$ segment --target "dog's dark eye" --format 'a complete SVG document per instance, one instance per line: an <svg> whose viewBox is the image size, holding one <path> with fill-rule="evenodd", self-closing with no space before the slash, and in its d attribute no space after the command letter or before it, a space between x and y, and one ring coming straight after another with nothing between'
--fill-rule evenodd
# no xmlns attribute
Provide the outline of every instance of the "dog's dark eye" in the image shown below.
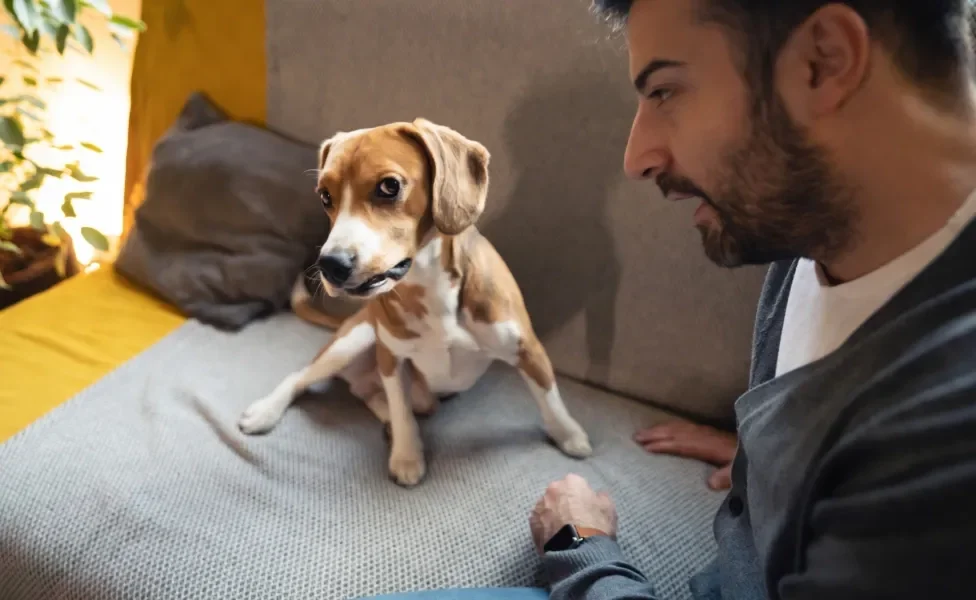
<svg viewBox="0 0 976 600"><path fill-rule="evenodd" d="M387 199L391 199L398 196L401 188L400 183L396 178L388 177L379 182L376 189L376 195L381 198Z"/></svg>
<svg viewBox="0 0 976 600"><path fill-rule="evenodd" d="M328 190L319 190L319 194L322 201L323 207L327 209L331 208L332 204L332 198Z"/></svg>

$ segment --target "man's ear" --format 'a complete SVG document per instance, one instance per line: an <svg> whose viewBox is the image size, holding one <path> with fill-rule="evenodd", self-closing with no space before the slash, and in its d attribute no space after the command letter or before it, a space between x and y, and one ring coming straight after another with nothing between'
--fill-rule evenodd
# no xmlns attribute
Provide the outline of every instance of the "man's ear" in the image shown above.
<svg viewBox="0 0 976 600"><path fill-rule="evenodd" d="M844 4L831 4L818 9L797 28L785 45L779 61L780 80L785 84L784 97L804 114L799 118L815 119L841 109L861 87L868 75L872 45L870 32L863 18L854 10Z"/></svg>
<svg viewBox="0 0 976 600"><path fill-rule="evenodd" d="M426 151L431 169L431 201L433 221L438 230L447 235L456 235L475 223L484 210L488 191L488 167L490 155L484 146L447 127L435 124L425 119L419 118L403 129L405 133L420 142Z"/></svg>

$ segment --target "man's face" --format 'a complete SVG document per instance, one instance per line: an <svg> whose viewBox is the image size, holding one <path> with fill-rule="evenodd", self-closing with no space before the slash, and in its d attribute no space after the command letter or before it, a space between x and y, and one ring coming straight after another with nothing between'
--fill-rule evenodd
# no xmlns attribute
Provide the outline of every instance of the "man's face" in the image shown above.
<svg viewBox="0 0 976 600"><path fill-rule="evenodd" d="M653 177L668 199L700 201L694 219L709 259L726 268L804 256L823 260L844 248L852 236L853 216L849 190L836 178L823 150L815 146L790 117L777 92L768 99L746 79L738 57L743 55L729 31L718 24L702 22L696 12L697 0L638 0L632 7L627 26L631 76L640 98L625 156L625 169L632 178Z"/></svg>

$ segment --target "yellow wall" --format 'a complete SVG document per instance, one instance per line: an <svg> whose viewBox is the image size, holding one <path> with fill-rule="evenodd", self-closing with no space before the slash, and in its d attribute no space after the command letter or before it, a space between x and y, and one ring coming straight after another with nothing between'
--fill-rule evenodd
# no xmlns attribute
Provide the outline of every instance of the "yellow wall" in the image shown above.
<svg viewBox="0 0 976 600"><path fill-rule="evenodd" d="M134 210L142 200L142 183L156 140L172 125L188 95L194 91L202 91L233 118L264 124L266 111L264 0L148 0L143 4L142 18L149 28L141 35L135 54L131 86L131 104L125 186L124 231L129 231Z"/></svg>

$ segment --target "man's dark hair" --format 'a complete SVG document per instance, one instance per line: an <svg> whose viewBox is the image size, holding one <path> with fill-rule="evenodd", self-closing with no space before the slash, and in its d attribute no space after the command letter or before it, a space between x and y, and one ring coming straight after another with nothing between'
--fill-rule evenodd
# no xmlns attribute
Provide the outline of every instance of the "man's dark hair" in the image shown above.
<svg viewBox="0 0 976 600"><path fill-rule="evenodd" d="M973 71L970 19L972 11L972 0L836 0L856 10L864 20L872 36L888 49L897 67L911 80L925 90L938 96L955 95ZM795 28L822 6L829 4L831 0L690 0L698 4L699 17L706 22L717 22L727 27L742 50L743 68L748 79L768 94L771 83L774 60ZM634 0L593 0L594 8L615 25L624 25Z"/></svg>

